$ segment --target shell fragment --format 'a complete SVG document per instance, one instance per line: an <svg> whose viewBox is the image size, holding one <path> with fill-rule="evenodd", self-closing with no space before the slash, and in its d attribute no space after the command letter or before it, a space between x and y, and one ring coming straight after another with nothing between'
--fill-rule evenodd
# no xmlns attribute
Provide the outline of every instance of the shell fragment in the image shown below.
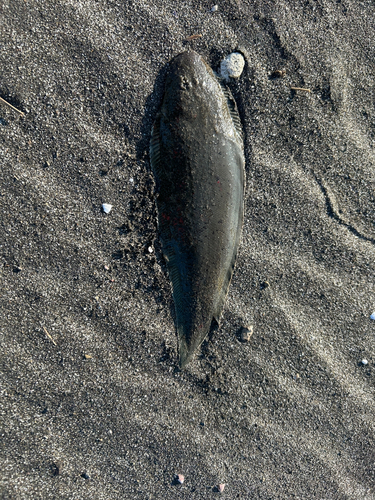
<svg viewBox="0 0 375 500"><path fill-rule="evenodd" d="M111 204L103 203L102 206L103 211L107 214L109 214L111 211L113 206Z"/></svg>
<svg viewBox="0 0 375 500"><path fill-rule="evenodd" d="M228 55L221 63L220 68L220 72L221 76L224 80L228 80L231 78L239 78L243 71L245 64L244 58L241 53L235 52Z"/></svg>

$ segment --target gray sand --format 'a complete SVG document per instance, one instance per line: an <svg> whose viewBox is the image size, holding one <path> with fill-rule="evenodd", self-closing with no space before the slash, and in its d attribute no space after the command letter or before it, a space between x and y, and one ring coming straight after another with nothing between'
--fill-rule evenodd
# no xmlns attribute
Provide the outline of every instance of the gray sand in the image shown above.
<svg viewBox="0 0 375 500"><path fill-rule="evenodd" d="M216 12L209 12L214 2L130 1L63 1L3 0L0 6L0 96L25 113L24 117L0 102L1 388L1 499L197 499L221 497L231 499L375 499L375 322L369 318L375 310L375 5L371 0L221 1ZM198 52L216 69L224 56L239 48L248 59L241 80L230 83L244 125L247 181L245 216L242 243L221 323L183 372L177 370L177 345L171 289L157 236L154 182L147 155L151 124L160 105L169 59L190 47ZM249 324L255 329L249 343L240 343L240 327ZM109 215L101 211L102 202L114 205ZM284 78L271 77L274 70L287 70ZM176 473L186 476L183 485L175 484ZM227 484L222 494L214 491L219 482ZM203 34L197 41L184 41L192 34ZM310 93L290 88L310 88Z"/></svg>

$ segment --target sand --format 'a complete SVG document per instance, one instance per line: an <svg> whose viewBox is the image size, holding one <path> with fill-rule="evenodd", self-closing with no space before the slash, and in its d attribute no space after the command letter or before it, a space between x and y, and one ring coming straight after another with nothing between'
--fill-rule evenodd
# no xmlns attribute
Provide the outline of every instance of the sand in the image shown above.
<svg viewBox="0 0 375 500"><path fill-rule="evenodd" d="M375 379L375 322L369 318L375 310L375 66L375 5L371 0L219 1L217 12L210 12L213 2L182 1L64 1L2 0L0 8L0 96L25 114L24 116L0 102L1 396L0 498L5 499L273 499L375 499L374 383ZM171 289L158 239L154 183L148 152L151 124L161 104L164 78L171 58L192 47L216 69L224 57L238 48L247 58L242 78L230 84L244 125L247 185L243 237L222 320L184 371L177 370L177 345ZM248 342L240 342L240 328L251 324L254 333ZM103 212L102 203L114 205L109 215ZM186 38L196 33L203 36L187 43ZM175 480L177 473L186 477L182 485ZM222 494L215 486L225 484ZM284 78L273 73L285 70Z"/></svg>

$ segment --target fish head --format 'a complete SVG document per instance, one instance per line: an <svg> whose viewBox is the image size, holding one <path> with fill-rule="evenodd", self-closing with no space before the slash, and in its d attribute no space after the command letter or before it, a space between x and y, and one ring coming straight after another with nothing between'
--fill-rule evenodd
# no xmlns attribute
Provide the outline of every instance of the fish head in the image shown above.
<svg viewBox="0 0 375 500"><path fill-rule="evenodd" d="M204 111L206 107L211 100L211 96L213 92L217 91L218 85L217 81L212 70L200 55L193 51L188 51L180 54L173 59L170 65L170 70L166 79L165 90L162 112L164 116L167 120L172 120L183 113L185 118L198 118Z"/></svg>

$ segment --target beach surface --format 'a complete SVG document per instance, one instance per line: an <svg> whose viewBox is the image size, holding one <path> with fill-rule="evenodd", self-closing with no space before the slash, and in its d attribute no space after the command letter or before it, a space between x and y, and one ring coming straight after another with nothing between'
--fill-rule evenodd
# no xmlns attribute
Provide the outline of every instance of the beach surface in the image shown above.
<svg viewBox="0 0 375 500"><path fill-rule="evenodd" d="M1 399L0 498L6 500L46 499L134 500L185 499L375 499L375 321L370 318L375 309L375 4L369 0L273 0L227 0L216 3L204 1L2 0L0 7L0 97L14 108L0 101L0 323ZM214 329L185 370L179 371L174 305L158 235L154 180L149 159L150 128L160 107L169 60L189 48L198 52L216 71L225 56L239 50L247 59L242 77L229 83L243 124L246 164L245 222L236 267L219 327ZM250 341L240 342L241 327L252 326ZM113 205L109 213L103 212L102 203ZM178 474L185 476L182 485L175 479Z"/></svg>

